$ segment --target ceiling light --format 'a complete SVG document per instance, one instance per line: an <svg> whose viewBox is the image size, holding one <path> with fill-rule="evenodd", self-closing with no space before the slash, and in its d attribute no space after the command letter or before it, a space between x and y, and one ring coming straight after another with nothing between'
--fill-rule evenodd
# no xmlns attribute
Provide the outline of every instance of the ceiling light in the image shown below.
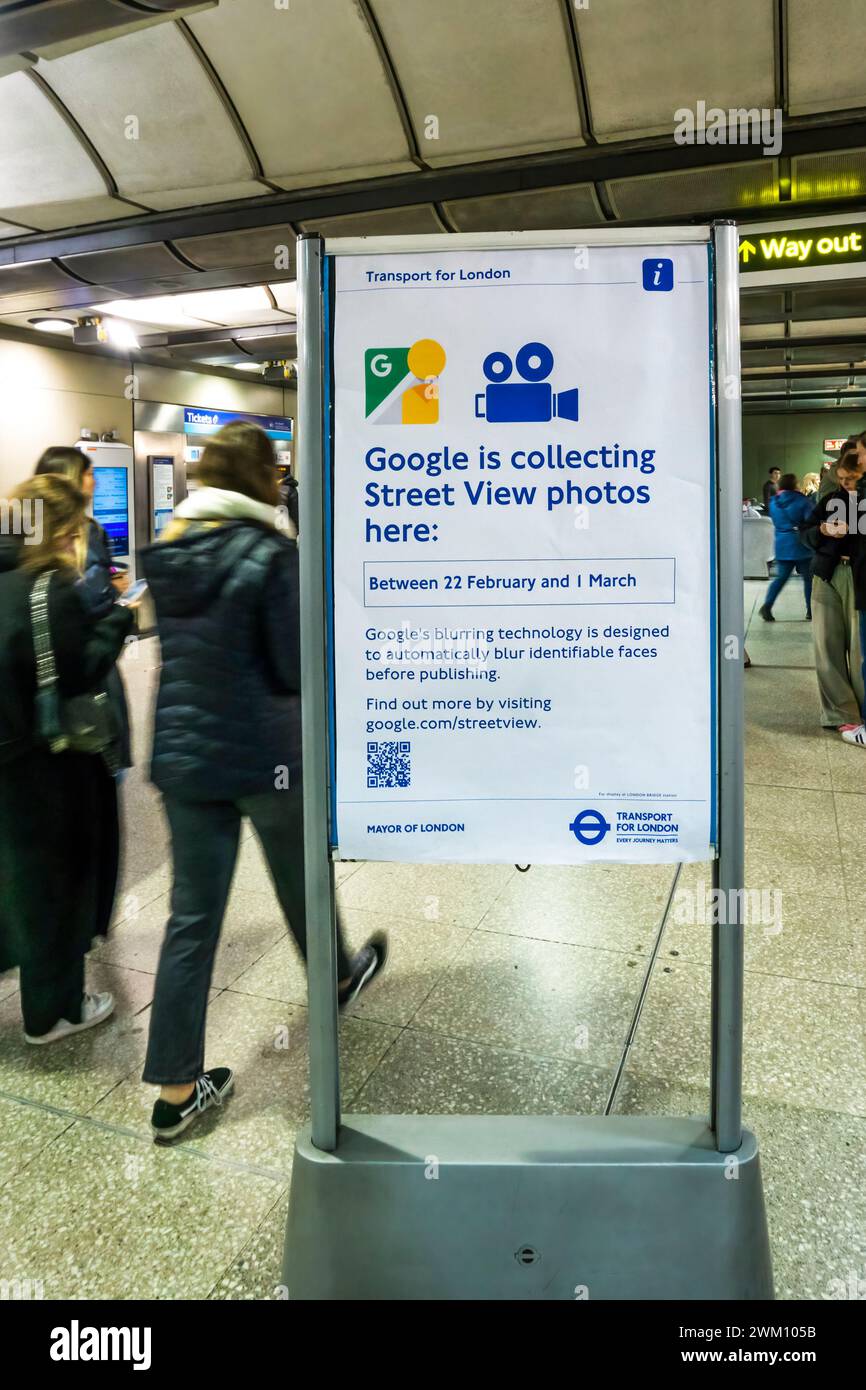
<svg viewBox="0 0 866 1390"><path fill-rule="evenodd" d="M171 328L186 329L211 326L207 319L193 317L185 311L181 302L181 296L155 296L146 298L111 301L98 306L98 312L121 316L124 319L148 325L153 328Z"/></svg>
<svg viewBox="0 0 866 1390"><path fill-rule="evenodd" d="M262 322L274 314L273 306L264 286L251 286L189 292L177 297L185 313L190 316L195 316L221 324L238 326L244 319L254 322Z"/></svg>
<svg viewBox="0 0 866 1390"><path fill-rule="evenodd" d="M256 362L233 363L233 365L236 370L261 372L263 369L263 364Z"/></svg>
<svg viewBox="0 0 866 1390"><path fill-rule="evenodd" d="M74 321L69 319L54 317L35 317L28 320L29 324L40 331L56 333L63 333L67 332L74 327Z"/></svg>
<svg viewBox="0 0 866 1390"><path fill-rule="evenodd" d="M103 322L109 340L114 347L137 350L140 346L135 333L130 325L119 320L108 319Z"/></svg>
<svg viewBox="0 0 866 1390"><path fill-rule="evenodd" d="M270 284L269 288L273 294L279 308L286 313L297 314L297 281L286 281Z"/></svg>

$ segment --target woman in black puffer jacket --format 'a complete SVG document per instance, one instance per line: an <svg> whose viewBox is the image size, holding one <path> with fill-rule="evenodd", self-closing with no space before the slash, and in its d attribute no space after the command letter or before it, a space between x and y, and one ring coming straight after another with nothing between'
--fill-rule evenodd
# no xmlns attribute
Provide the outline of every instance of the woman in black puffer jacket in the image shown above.
<svg viewBox="0 0 866 1390"><path fill-rule="evenodd" d="M300 666L297 545L277 530L278 478L271 442L259 427L239 422L225 426L207 445L198 469L199 487L180 507L161 541L144 552L144 568L154 600L163 661L156 715L151 778L162 793L171 833L174 874L171 911L158 967L144 1080L162 1087L151 1120L156 1138L169 1139L181 1133L198 1114L230 1093L234 1077L227 1066L204 1072L205 1017L212 969L238 850L241 820L248 815L260 840L281 905L301 952L306 953L301 767ZM341 1004L351 1001L385 962L385 940L376 937L353 959L348 956L338 927L337 949Z"/></svg>

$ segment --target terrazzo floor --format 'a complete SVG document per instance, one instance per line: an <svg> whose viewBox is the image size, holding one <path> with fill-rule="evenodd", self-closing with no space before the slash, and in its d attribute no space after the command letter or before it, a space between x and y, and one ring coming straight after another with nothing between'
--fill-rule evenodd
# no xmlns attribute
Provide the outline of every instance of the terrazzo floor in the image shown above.
<svg viewBox="0 0 866 1390"><path fill-rule="evenodd" d="M273 1299L277 1297L294 1136L308 1112L305 975L284 931L256 841L245 835L213 981L207 1064L231 1063L237 1074L237 1093L222 1115L208 1116L180 1146L156 1148L148 1131L153 1092L138 1081L170 877L160 803L142 773L158 648L146 641L125 656L124 670L135 718L138 764L125 785L126 856L114 935L91 956L90 982L118 997L116 1016L101 1028L43 1050L22 1043L15 974L0 977L0 1279L41 1281L45 1298ZM752 669L747 672L747 877L750 885L783 892L783 924L747 929L744 1112L761 1142L778 1298L833 1299L866 1273L866 856L866 756L819 728L810 633L793 581L781 596L772 628L755 616L763 586L745 585ZM339 899L353 944L385 925L392 936L389 969L340 1024L344 1109L405 1112L600 1112L605 1105L673 879L671 867L594 866L583 869L377 865L351 863L339 867ZM619 1112L706 1113L709 1057L709 929L668 920L616 1101ZM710 882L709 864L684 869L680 887Z"/></svg>

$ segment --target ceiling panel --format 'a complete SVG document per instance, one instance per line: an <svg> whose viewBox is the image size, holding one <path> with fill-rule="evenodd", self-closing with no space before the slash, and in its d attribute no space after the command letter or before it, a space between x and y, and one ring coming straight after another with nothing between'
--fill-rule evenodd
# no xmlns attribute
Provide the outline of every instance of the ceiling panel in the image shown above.
<svg viewBox="0 0 866 1390"><path fill-rule="evenodd" d="M592 226L605 220L598 204L593 184L583 184L451 201L444 204L444 210L460 232L508 230L538 230Z"/></svg>
<svg viewBox="0 0 866 1390"><path fill-rule="evenodd" d="M787 323L766 321L759 324L741 324L741 337L745 343L753 339L776 338L785 339L787 335Z"/></svg>
<svg viewBox="0 0 866 1390"><path fill-rule="evenodd" d="M781 290L776 291L746 292L741 292L740 299L741 321L744 325L754 323L763 323L769 320L775 320L782 316L784 301L784 296Z"/></svg>
<svg viewBox="0 0 866 1390"><path fill-rule="evenodd" d="M179 329L229 325L233 327L286 322L286 314L273 308L267 291L263 285L185 292L169 296L158 296L140 299L120 299L105 306L108 312L142 325L143 329Z"/></svg>
<svg viewBox="0 0 866 1390"><path fill-rule="evenodd" d="M111 290L98 290L87 285L74 284L67 290L57 289L0 297L0 316L25 312L36 314L57 312L61 316L75 316L87 313L93 304L113 298Z"/></svg>
<svg viewBox="0 0 866 1390"><path fill-rule="evenodd" d="M102 199L107 191L103 178L66 122L39 87L25 73L15 73L0 79L0 214L6 220L39 227L51 216L48 212L37 221L31 212L57 204Z"/></svg>
<svg viewBox="0 0 866 1390"><path fill-rule="evenodd" d="M797 156L792 161L792 197L800 202L862 196L866 188L866 150L858 149ZM862 101L866 105L866 90Z"/></svg>
<svg viewBox="0 0 866 1390"><path fill-rule="evenodd" d="M429 205L417 205L378 210L377 211L304 221L298 225L304 232L315 232L328 237L441 233L445 230L434 208Z"/></svg>
<svg viewBox="0 0 866 1390"><path fill-rule="evenodd" d="M240 326L284 321L285 315L272 307L269 297L263 286L186 293L178 297L185 312L193 316L222 324Z"/></svg>
<svg viewBox="0 0 866 1390"><path fill-rule="evenodd" d="M677 108L695 109L699 99L709 108L774 108L774 0L734 0L696 5L694 0L605 0L575 9L594 135L603 140L673 132Z"/></svg>
<svg viewBox="0 0 866 1390"><path fill-rule="evenodd" d="M741 364L743 368L768 367L774 367L783 366L786 360L784 350L748 350L744 347L741 354Z"/></svg>
<svg viewBox="0 0 866 1390"><path fill-rule="evenodd" d="M297 312L297 281L272 283L268 286L276 300L278 307L282 310L294 316Z"/></svg>
<svg viewBox="0 0 866 1390"><path fill-rule="evenodd" d="M28 262L0 268L0 298L7 299L14 295L29 296L35 292L63 290L74 286L76 282L51 260Z"/></svg>
<svg viewBox="0 0 866 1390"><path fill-rule="evenodd" d="M156 211L166 211L188 207L202 206L258 197L272 194L273 190L267 185L255 180L247 180L229 184L212 185L193 188L188 187L148 192L147 197L148 205Z"/></svg>
<svg viewBox="0 0 866 1390"><path fill-rule="evenodd" d="M287 188L411 170L414 165L393 95L375 44L358 4L337 0L298 0L279 8L270 0L223 0L217 8L190 19L189 24L228 90L270 179Z"/></svg>
<svg viewBox="0 0 866 1390"><path fill-rule="evenodd" d="M240 363L249 363L250 359L236 348L234 350L228 349L211 357L209 353L205 356L194 357L188 360L196 361L204 367L236 367ZM255 381L260 374L250 370L249 377L251 381ZM173 349L170 356L174 356Z"/></svg>
<svg viewBox="0 0 866 1390"><path fill-rule="evenodd" d="M204 360L206 355L208 362L219 363L224 363L235 360L239 357L238 349L229 336L224 339L214 340L204 343L168 344L168 350L173 358L189 361Z"/></svg>
<svg viewBox="0 0 866 1390"><path fill-rule="evenodd" d="M16 213L38 231L72 230L93 224L128 218L139 213L140 209L121 200L106 195L93 197L19 206Z"/></svg>
<svg viewBox="0 0 866 1390"><path fill-rule="evenodd" d="M834 390L847 391L849 378L847 374L841 373L837 376L829 377L811 377L804 375L799 375L795 378L796 382L796 391L801 392Z"/></svg>
<svg viewBox="0 0 866 1390"><path fill-rule="evenodd" d="M213 188L247 182L254 173L235 129L213 85L178 26L163 23L48 62L40 61L37 69L89 135L111 171L121 193L151 203L147 195L173 189Z"/></svg>
<svg viewBox="0 0 866 1390"><path fill-rule="evenodd" d="M799 364L809 363L814 364L836 364L849 366L863 361L866 356L866 334L859 343L824 347L792 348L790 354L794 363Z"/></svg>
<svg viewBox="0 0 866 1390"><path fill-rule="evenodd" d="M860 334L866 331L866 319L846 318L837 318L812 321L800 320L791 324L791 339L794 343L799 338L807 336L823 336L828 337L840 334Z"/></svg>
<svg viewBox="0 0 866 1390"><path fill-rule="evenodd" d="M9 238L25 236L34 229L20 225L4 222L0 222L0 238Z"/></svg>
<svg viewBox="0 0 866 1390"><path fill-rule="evenodd" d="M796 289L793 293L793 317L799 320L814 320L818 323L817 331L823 331L819 321L826 318L856 318L866 316L866 282L836 282L813 288Z"/></svg>
<svg viewBox="0 0 866 1390"><path fill-rule="evenodd" d="M112 316L125 319L135 325L140 325L142 332L172 330L210 329L214 326L213 318L199 316L185 307L185 295L158 295L139 298L123 298L103 301L102 310Z"/></svg>
<svg viewBox="0 0 866 1390"><path fill-rule="evenodd" d="M504 15L501 0L435 0L375 0L373 8L409 107L418 148L424 161L432 166L583 145L584 141L580 122L570 35L559 0L510 0Z"/></svg>
<svg viewBox="0 0 866 1390"><path fill-rule="evenodd" d="M65 257L61 263L76 275L92 283L118 286L130 281L179 275L184 268L179 259L161 242L149 245L128 247Z"/></svg>
<svg viewBox="0 0 866 1390"><path fill-rule="evenodd" d="M246 352L261 359L272 360L284 358L293 360L297 355L297 339L295 334L289 335L275 335L270 337L254 338L246 337L241 340L243 348Z"/></svg>
<svg viewBox="0 0 866 1390"><path fill-rule="evenodd" d="M676 174L652 175L608 182L607 187L611 202L618 216L626 221L668 216L681 217L687 212L693 214L738 208L754 213L755 209L775 202L777 173L775 161L766 161L716 166Z"/></svg>
<svg viewBox="0 0 866 1390"><path fill-rule="evenodd" d="M285 274L287 278L295 279L295 232L290 228L278 224L271 227L250 229L177 240L174 244L183 256L204 270L238 268L249 266L271 266L270 276Z"/></svg>
<svg viewBox="0 0 866 1390"><path fill-rule="evenodd" d="M866 65L866 30L863 0L823 0L817 5L814 0L787 0L787 23L786 30L788 61L789 111L793 115L866 106L863 72ZM832 61L833 55L844 55L844 61Z"/></svg>

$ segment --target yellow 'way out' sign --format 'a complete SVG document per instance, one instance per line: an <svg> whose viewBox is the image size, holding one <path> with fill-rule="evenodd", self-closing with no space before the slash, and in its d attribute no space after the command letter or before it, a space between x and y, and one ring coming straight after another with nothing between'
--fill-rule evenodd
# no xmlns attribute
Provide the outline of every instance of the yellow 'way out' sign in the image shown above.
<svg viewBox="0 0 866 1390"><path fill-rule="evenodd" d="M866 260L866 222L794 229L781 229L771 232L744 232L739 239L739 259L741 272L789 269L846 263Z"/></svg>

